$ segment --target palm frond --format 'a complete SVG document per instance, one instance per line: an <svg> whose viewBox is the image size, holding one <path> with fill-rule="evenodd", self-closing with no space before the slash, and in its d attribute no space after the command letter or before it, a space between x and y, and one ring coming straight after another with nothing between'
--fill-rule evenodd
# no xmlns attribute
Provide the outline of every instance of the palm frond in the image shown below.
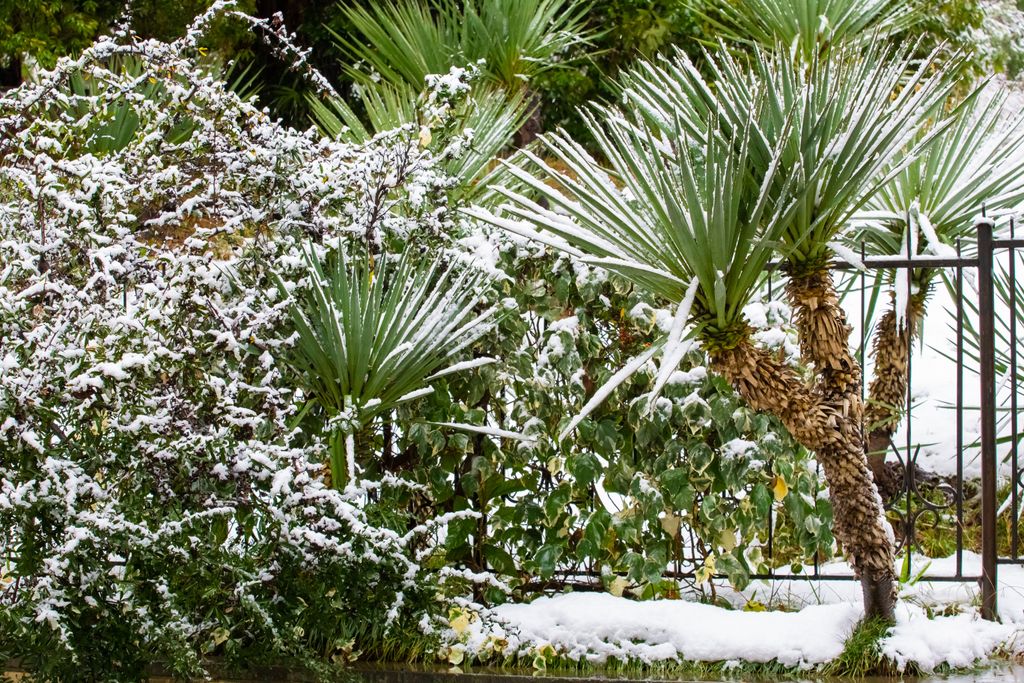
<svg viewBox="0 0 1024 683"><path fill-rule="evenodd" d="M714 78L706 81L689 58L680 52L673 58L636 67L623 79L623 97L666 136L703 137L712 126L731 136L755 111L750 156L758 173L774 172L770 194L781 204L790 197L798 203L781 238L789 248L791 262L798 271L802 264L822 264L832 255L828 245L873 193L914 159L947 124L941 121L911 143L936 115L955 84L941 69L935 69L931 59L916 64L910 50L895 55L877 42L815 54L807 64L781 48L770 52L755 47L749 63L722 50L707 54L708 69Z"/></svg>
<svg viewBox="0 0 1024 683"><path fill-rule="evenodd" d="M906 29L921 19L921 4L902 0L742 0L696 0L692 5L700 16L709 21L722 37L747 45L758 45L771 48L779 43L804 59L811 59L816 54L835 45L865 43L879 36L887 36Z"/></svg>
<svg viewBox="0 0 1024 683"><path fill-rule="evenodd" d="M495 311L494 307L478 313L484 276L476 272L449 267L404 253L395 264L384 260L376 272L366 258L349 261L341 247L324 258L312 246L305 249L310 283L295 295L289 309L298 339L288 360L301 380L302 387L332 416L344 415L361 426L426 390L432 378L486 331ZM283 280L278 280L282 295L289 295Z"/></svg>
<svg viewBox="0 0 1024 683"><path fill-rule="evenodd" d="M950 251L959 239L973 237L976 217L983 205L990 217L999 218L1015 213L1024 201L1024 156L1019 153L1024 144L1024 112L1007 111L1005 92L989 100L982 99L980 90L947 116L951 124L907 164L897 157L889 166L905 166L894 175L882 170L891 179L869 198L862 214L863 230L858 236L876 253L895 254L905 249L908 220L914 232L919 253L929 252L936 255Z"/></svg>
<svg viewBox="0 0 1024 683"><path fill-rule="evenodd" d="M655 130L615 109L596 109L584 118L608 166L602 165L581 145L561 133L541 137L546 154L558 162L559 170L535 154L525 153L540 177L513 166L509 171L534 194L547 202L547 208L525 195L505 189L507 217L474 210L471 214L509 230L537 239L617 274L669 301L680 302L693 278L699 282L694 303L695 316L708 336L728 332L743 326L742 311L764 273L793 211L792 203L780 202L770 194L778 170L759 175L750 154L755 131L752 118L727 137L710 126L702 137L682 144L682 135L671 141ZM773 150L776 162L784 150Z"/></svg>

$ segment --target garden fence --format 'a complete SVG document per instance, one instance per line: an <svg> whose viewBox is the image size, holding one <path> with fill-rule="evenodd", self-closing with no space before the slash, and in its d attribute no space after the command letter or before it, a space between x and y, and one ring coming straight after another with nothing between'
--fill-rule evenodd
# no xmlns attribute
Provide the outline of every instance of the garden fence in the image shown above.
<svg viewBox="0 0 1024 683"><path fill-rule="evenodd" d="M868 333L871 281L880 276L894 285L903 277L909 292L915 269L941 269L952 301L951 348L947 357L955 371L951 377L953 398L944 407L955 422L955 443L944 445L952 448L954 472L937 476L917 464L924 445L916 443L913 428L914 398L914 368L911 364L902 431L890 442L888 456L901 479L899 491L885 503L896 534L897 552L904 555L904 572L918 581L980 583L982 616L994 620L996 612L997 567L1003 564L1023 564L1019 520L1024 502L1024 480L1018 451L1021 435L1018 414L1018 393L1024 378L1018 377L1017 327L1024 305L1015 288L1017 251L1024 249L1024 238L1016 238L1012 220L1005 227L1006 236L995 237L995 222L983 216L976 222L977 238L968 251L958 243L954 255L867 256L862 246L860 256L836 263L836 269L844 272L846 296L860 297L859 349L863 368L871 339ZM941 527L955 538L955 553L941 572L912 555L922 550L920 529ZM817 561L799 573L773 570L750 578L768 580L853 581L850 571L835 571ZM683 557L665 576L692 581L703 560L693 552L693 557ZM765 552L768 567L775 567L774 513L768 512ZM768 282L768 300L776 295L781 277L773 269ZM977 465L980 458L980 477L965 477L965 464ZM916 252L909 243L904 254ZM847 299L847 310L857 306ZM1001 465L1004 478L997 477ZM964 429L969 420L973 429Z"/></svg>
<svg viewBox="0 0 1024 683"><path fill-rule="evenodd" d="M903 277L909 291L915 268L943 269L953 303L953 330L954 400L947 407L955 422L955 475L936 478L917 465L922 446L915 443L912 426L914 406L913 384L914 368L910 367L902 435L890 443L888 457L894 458L902 475L901 490L886 503L896 534L898 551L907 553L905 569L919 581L980 582L982 615L993 620L996 614L997 567L1002 564L1023 564L1019 523L1024 483L1019 458L1020 427L1018 417L1018 352L1016 338L1020 303L1016 287L1017 251L1024 248L1024 239L1015 237L1013 220L1008 221L1007 237L995 237L995 222L983 216L977 223L976 253L968 254L957 244L955 256L865 256L863 246L859 265L843 262L836 266L860 282L849 290L859 293L862 319L868 309L869 278L883 270L894 284ZM944 519L952 521L952 532L955 536L955 560L953 572L941 573L929 571L929 566L914 568L912 551L920 550L919 527L925 519L934 526ZM853 580L849 574L828 574L816 564L811 571L798 575L784 575L774 572L756 578L778 579ZM971 481L964 478L967 459L980 458L980 480ZM867 320L860 320L860 364L864 367L868 345ZM965 564L965 549L980 547L981 564ZM969 406L964 396L971 382L977 383L977 403ZM968 415L976 418L976 433L967 438L964 425ZM997 492L999 466L1008 475ZM768 558L772 557L771 519L769 519ZM967 357L977 362L970 371L965 371ZM977 285L965 290L965 279ZM971 354L964 348L970 339ZM1006 277L997 283L997 273ZM914 251L908 243L907 255Z"/></svg>

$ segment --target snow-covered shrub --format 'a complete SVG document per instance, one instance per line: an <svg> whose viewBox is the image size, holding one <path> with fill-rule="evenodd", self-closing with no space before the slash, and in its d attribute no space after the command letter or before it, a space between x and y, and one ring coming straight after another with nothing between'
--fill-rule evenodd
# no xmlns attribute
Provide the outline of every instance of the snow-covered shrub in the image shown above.
<svg viewBox="0 0 1024 683"><path fill-rule="evenodd" d="M322 464L326 427L296 429L302 399L279 360L288 338L284 303L270 278L302 279L301 248L312 240L378 252L412 234L441 234L447 226L446 192L450 184L412 126L379 135L363 146L343 144L283 127L204 72L198 38L210 18L231 8L221 1L176 43L141 42L126 34L104 40L0 100L0 663L13 656L40 674L53 677L139 676L148 662L163 661L181 676L202 676L202 657L215 654L246 665L263 661L339 662L380 643L387 632L418 631L421 618L437 607L432 578L419 567L445 514L423 527L384 501L409 489L400 480L358 481L342 493L324 484ZM116 144L96 144L126 120L132 123ZM85 94L67 86L73 77L96 84Z"/></svg>
<svg viewBox="0 0 1024 683"><path fill-rule="evenodd" d="M444 562L462 564L475 571L490 570L524 591L594 580L585 574L601 574L606 588L645 597L678 594L694 582L670 580L665 570L726 575L739 587L769 566L788 568L832 555L831 510L811 457L773 420L745 409L730 387L703 371L704 358L695 350L688 354L651 412L646 397L655 383L653 364L621 385L567 436L560 433L613 374L663 336L672 313L611 274L530 244L474 228L462 243L475 254L494 263L509 314L478 345L478 353L499 361L441 382L434 394L402 412L422 419L396 441L394 461L428 487L431 500L442 509L472 509L482 516L453 521L444 543ZM760 340L771 348L792 346L780 324L789 317L775 303L750 311ZM522 436L517 440L495 435L450 433L441 422L484 424Z"/></svg>

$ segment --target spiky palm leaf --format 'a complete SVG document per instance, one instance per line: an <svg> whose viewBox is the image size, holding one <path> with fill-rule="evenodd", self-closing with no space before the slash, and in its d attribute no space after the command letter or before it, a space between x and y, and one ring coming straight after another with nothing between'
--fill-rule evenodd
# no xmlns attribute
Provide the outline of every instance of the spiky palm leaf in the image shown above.
<svg viewBox="0 0 1024 683"><path fill-rule="evenodd" d="M781 48L769 53L756 47L748 63L723 50L706 56L714 81L705 80L687 55L679 53L673 58L639 65L623 79L623 96L667 136L697 136L714 124L727 133L744 124L751 110L756 111L750 155L762 175L778 163L769 192L780 202L788 194L799 202L780 238L789 246L789 260L795 272L822 267L831 255L829 244L873 193L912 160L945 125L936 125L896 163L892 161L939 110L954 84L930 59L916 66L909 51L894 55L877 42L862 47L837 49L815 56L806 64ZM774 150L781 147L785 151L776 162Z"/></svg>
<svg viewBox="0 0 1024 683"><path fill-rule="evenodd" d="M693 4L698 13L712 24L723 37L743 44L770 47L781 44L808 60L818 52L839 44L868 42L874 36L885 36L904 30L916 22L920 16L920 5L902 0L742 0L697 0Z"/></svg>
<svg viewBox="0 0 1024 683"><path fill-rule="evenodd" d="M508 146L527 118L529 111L528 103L522 92L506 93L493 87L475 88L460 104L454 118L456 125L454 129L432 133L428 146L433 152L442 153L452 141L453 135L468 138L467 146L444 162L444 169L458 181L467 199L479 202L492 183L505 174L494 161ZM370 125L365 124L347 103L339 99L324 100L313 96L309 101L313 121L325 135L357 144L368 142L374 135L410 124L421 125L421 94L408 84L369 83L360 87L360 100Z"/></svg>
<svg viewBox="0 0 1024 683"><path fill-rule="evenodd" d="M947 254L958 239L972 237L976 226L974 219L984 205L990 217L997 218L1012 214L1024 201L1024 155L1019 154L1024 142L1024 112L1007 111L1005 92L987 100L977 91L947 117L952 122L925 150L905 165L899 158L890 165L905 166L895 176L882 169L891 179L869 198L862 215L864 230L858 235L872 252L890 255L906 250L908 221L912 229L911 242L917 245L916 253Z"/></svg>
<svg viewBox="0 0 1024 683"><path fill-rule="evenodd" d="M709 336L734 332L743 325L742 308L747 304L778 245L777 241L792 215L792 202L780 201L769 193L777 171L759 175L750 153L754 132L752 120L726 137L709 127L702 138L681 145L681 135L672 142L616 109L599 109L583 117L608 165L602 165L579 144L563 134L541 136L545 152L559 162L558 170L535 154L525 153L541 177L537 178L519 167L510 171L551 207L545 208L527 196L507 190L508 213L518 221L479 211L470 212L489 222L548 243L621 276L667 300L679 302L693 279L697 281L695 311ZM542 233L519 221L538 227Z"/></svg>
<svg viewBox="0 0 1024 683"><path fill-rule="evenodd" d="M557 56L589 39L583 21L588 5L567 0L470 0L464 3L453 0L398 0L385 3L373 3L370 8L349 5L343 12L354 30L353 37L334 34L336 43L353 63L364 62L388 82L409 84L419 91L426 87L426 75L447 73L452 66L465 67L483 62L485 77L508 90L518 90L536 74L560 66ZM362 83L368 81L368 73L351 68L349 73Z"/></svg>
<svg viewBox="0 0 1024 683"><path fill-rule="evenodd" d="M454 359L486 331L495 311L494 307L478 313L484 274L434 262L406 252L395 263L379 259L376 271L366 257L349 260L341 247L324 258L312 247L306 248L309 283L294 296L288 309L298 337L288 360L306 393L323 409L328 418L343 420L341 432L350 435L371 423L376 418L429 391L430 382L460 367L451 365ZM352 479L352 455L335 448L332 454L332 473L335 482ZM280 294L290 296L285 282L279 278ZM347 456L348 477L342 464Z"/></svg>

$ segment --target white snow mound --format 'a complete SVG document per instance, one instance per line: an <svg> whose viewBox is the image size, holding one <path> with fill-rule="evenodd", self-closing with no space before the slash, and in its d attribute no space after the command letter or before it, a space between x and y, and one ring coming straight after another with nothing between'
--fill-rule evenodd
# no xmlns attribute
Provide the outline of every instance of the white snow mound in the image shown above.
<svg viewBox="0 0 1024 683"><path fill-rule="evenodd" d="M777 661L786 666L809 667L829 661L841 653L845 641L861 616L861 607L851 604L813 605L796 612L746 612L679 600L636 601L601 593L571 593L552 597L542 597L528 604L509 604L494 608L494 619L474 622L467 649L471 651L481 646L489 635L509 640L508 653L528 654L536 648L549 643L561 654L575 661L584 660L597 664L611 658L649 663L674 660L706 661L741 660L756 662Z"/></svg>

